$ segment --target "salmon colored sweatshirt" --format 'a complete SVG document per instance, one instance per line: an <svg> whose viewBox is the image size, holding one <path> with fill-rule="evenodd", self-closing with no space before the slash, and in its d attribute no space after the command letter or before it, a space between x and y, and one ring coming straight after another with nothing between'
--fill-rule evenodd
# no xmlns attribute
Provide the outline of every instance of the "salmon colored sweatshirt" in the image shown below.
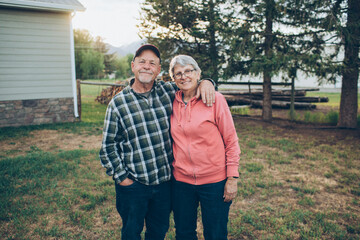
<svg viewBox="0 0 360 240"><path fill-rule="evenodd" d="M199 185L218 182L224 180L228 177L239 177L238 169L240 154L240 149L237 135L229 108L223 95L217 92L215 95L215 104L211 107L206 106L201 100L194 97L185 105L182 99L182 91L178 91L173 104L173 112L171 116L171 133L173 140L173 151L174 155L173 168L173 173L175 180L195 185Z"/></svg>

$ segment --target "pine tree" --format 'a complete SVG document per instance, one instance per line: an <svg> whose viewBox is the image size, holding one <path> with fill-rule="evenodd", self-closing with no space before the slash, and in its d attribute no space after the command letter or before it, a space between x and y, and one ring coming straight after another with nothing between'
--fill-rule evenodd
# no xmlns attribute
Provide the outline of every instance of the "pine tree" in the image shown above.
<svg viewBox="0 0 360 240"><path fill-rule="evenodd" d="M358 0L303 0L310 12L308 17L304 19L311 28L315 29L314 33L317 39L321 39L321 43L324 47L321 50L321 55L324 58L321 65L316 69L315 74L319 77L319 81L325 80L327 82L336 82L336 76L342 76L342 83L339 120L338 127L353 128L357 128L358 94L359 64L360 23L360 1Z"/></svg>
<svg viewBox="0 0 360 240"><path fill-rule="evenodd" d="M342 13L341 6L343 0L264 0L260 1L251 0L233 1L239 6L233 8L240 10L233 15L237 20L229 27L227 40L230 47L228 52L229 63L225 73L227 77L239 75L262 75L264 80L263 119L271 122L271 78L276 75L282 75L283 79L289 78L293 80L297 77L299 72L318 77L319 84L324 83L334 83L343 68L338 60L343 37L339 38L344 32L341 26ZM359 52L354 47L352 51L357 57ZM353 90L358 88L354 81L351 85ZM351 62L356 64L358 58L353 57ZM358 104L354 96L350 102ZM351 67L355 72L358 67ZM342 72L349 73L348 69ZM347 107L352 104L347 103Z"/></svg>
<svg viewBox="0 0 360 240"><path fill-rule="evenodd" d="M148 40L148 42L156 44L161 49L163 61L162 66L164 71L168 70L169 61L177 54L184 54L191 55L199 64L202 70L203 77L209 77L217 81L220 74L221 65L224 61L222 45L222 40L220 32L226 24L223 18L220 10L225 1L223 0L198 0L194 1L180 0L146 0L142 6L142 12L140 28L140 35Z"/></svg>
<svg viewBox="0 0 360 240"><path fill-rule="evenodd" d="M299 72L318 77L318 84L327 83L334 83L342 75L342 88L339 123L338 127L356 127L357 121L357 102L359 70L360 6L360 0L204 0L189 1L183 0L146 0L143 6L142 22L140 26L140 35L147 38L151 42L158 45L162 52L163 60L163 70L167 70L169 60L176 54L188 54L192 56L199 62L205 77L211 77L216 80L220 77L226 79L237 76L262 76L264 96L263 103L263 120L272 121L271 94L271 81L274 76L282 76L283 80L296 79ZM341 51L346 52L342 58Z"/></svg>
<svg viewBox="0 0 360 240"><path fill-rule="evenodd" d="M353 128L357 128L358 96L358 90L359 68L359 54L360 32L360 0L348 0L347 14L347 18L346 27L341 31L342 35L341 36L344 41L344 48L345 54L343 63L342 78L341 100L340 105L340 112L339 116L338 127Z"/></svg>
<svg viewBox="0 0 360 240"><path fill-rule="evenodd" d="M320 57L318 48L322 46L312 41L311 33L301 27L301 15L307 12L298 1L268 0L244 0L242 1L233 1L232 5L233 11L231 14L232 18L232 24L227 29L225 38L229 47L227 52L228 62L224 76L228 78L241 75L263 76L263 109L262 116L264 121L272 121L271 88L271 81L274 76L283 74L282 75L285 80L296 78L298 69L309 72L313 69L314 64Z"/></svg>

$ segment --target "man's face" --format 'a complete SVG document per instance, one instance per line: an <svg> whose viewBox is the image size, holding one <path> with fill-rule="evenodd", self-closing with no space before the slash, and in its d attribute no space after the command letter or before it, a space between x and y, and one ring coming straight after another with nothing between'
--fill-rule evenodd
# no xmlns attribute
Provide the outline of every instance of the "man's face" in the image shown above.
<svg viewBox="0 0 360 240"><path fill-rule="evenodd" d="M160 72L161 70L160 59L156 56L154 52L150 50L144 50L139 56L135 58L133 62L131 63L132 71L133 72L135 76L135 80L137 80L142 83L149 83L153 82Z"/></svg>

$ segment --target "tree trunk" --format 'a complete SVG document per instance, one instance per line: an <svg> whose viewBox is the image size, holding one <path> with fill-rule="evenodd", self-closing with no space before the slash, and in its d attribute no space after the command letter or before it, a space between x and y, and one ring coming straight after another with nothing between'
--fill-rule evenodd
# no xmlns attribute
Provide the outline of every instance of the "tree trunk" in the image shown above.
<svg viewBox="0 0 360 240"><path fill-rule="evenodd" d="M272 103L271 84L271 78L268 73L264 73L263 86L263 100L262 119L265 121L272 121Z"/></svg>
<svg viewBox="0 0 360 240"><path fill-rule="evenodd" d="M290 100L291 98L290 103L291 101L290 108L290 119L291 121L295 121L295 104L294 106L295 98L295 77L292 77L291 82L291 95Z"/></svg>
<svg viewBox="0 0 360 240"><path fill-rule="evenodd" d="M271 89L271 74L270 76L271 69L269 66L265 66L264 70L263 81L263 100L262 119L265 121L272 121L272 107L271 100L272 102ZM273 22L273 17L275 9L275 4L273 0L267 0L266 3L266 18L265 41L265 57L269 62L272 57L273 34L272 30Z"/></svg>
<svg viewBox="0 0 360 240"><path fill-rule="evenodd" d="M215 23L216 21L214 12L215 10L214 2L213 1L209 1L209 25L210 44L209 49L210 47L210 56L212 68L212 72L211 76L213 80L217 83L218 79L218 54L216 44L216 30Z"/></svg>
<svg viewBox="0 0 360 240"><path fill-rule="evenodd" d="M358 54L359 56L360 22L360 0L348 0L348 13L347 26L344 32L345 46L345 54L343 67L342 80L341 98L340 107L340 112L339 116L338 127L349 128L357 128L358 95L359 61Z"/></svg>

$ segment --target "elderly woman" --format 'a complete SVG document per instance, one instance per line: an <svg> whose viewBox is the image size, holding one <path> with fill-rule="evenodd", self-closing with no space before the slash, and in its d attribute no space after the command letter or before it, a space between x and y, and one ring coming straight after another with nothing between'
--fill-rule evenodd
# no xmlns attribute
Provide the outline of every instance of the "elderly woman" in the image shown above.
<svg viewBox="0 0 360 240"><path fill-rule="evenodd" d="M237 135L229 108L223 95L217 92L215 98L215 103L212 107L208 107L199 99L195 97L201 72L197 63L191 56L179 55L172 59L169 71L172 78L180 90L176 95L173 105L173 112L171 116L171 133L173 140L173 151L174 155L173 170L174 181L172 199L177 240L190 240L197 239L197 209L200 202L204 232L204 239L209 240L218 240L227 239L227 226L229 209L232 201L236 196L237 192L238 165L240 152Z"/></svg>

